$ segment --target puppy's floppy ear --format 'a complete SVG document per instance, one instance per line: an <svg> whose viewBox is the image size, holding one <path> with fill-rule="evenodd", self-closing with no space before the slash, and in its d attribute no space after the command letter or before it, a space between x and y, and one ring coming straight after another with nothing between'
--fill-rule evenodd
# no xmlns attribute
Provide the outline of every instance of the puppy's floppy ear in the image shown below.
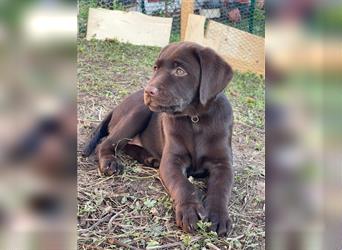
<svg viewBox="0 0 342 250"><path fill-rule="evenodd" d="M200 101L203 106L210 100L223 90L228 84L228 82L232 79L233 75L232 69L230 65L223 60L215 51L209 48L202 48L198 50L198 55L200 63L201 73L200 81L199 94Z"/></svg>

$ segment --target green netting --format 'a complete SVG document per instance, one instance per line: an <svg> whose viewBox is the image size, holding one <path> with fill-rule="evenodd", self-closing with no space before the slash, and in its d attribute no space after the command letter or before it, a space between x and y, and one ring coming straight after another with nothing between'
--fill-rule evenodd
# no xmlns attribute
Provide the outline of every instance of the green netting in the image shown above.
<svg viewBox="0 0 342 250"><path fill-rule="evenodd" d="M199 0L194 0L194 14L204 15L209 19L226 24L259 36L264 36L265 26L265 12L263 4L264 0L213 0L209 1ZM79 28L79 37L85 37L87 26L88 11L90 7L97 7L115 10L138 11L150 15L156 16L171 17L173 18L172 30L170 38L171 42L180 40L180 26L181 0L79 0L79 16L78 20Z"/></svg>

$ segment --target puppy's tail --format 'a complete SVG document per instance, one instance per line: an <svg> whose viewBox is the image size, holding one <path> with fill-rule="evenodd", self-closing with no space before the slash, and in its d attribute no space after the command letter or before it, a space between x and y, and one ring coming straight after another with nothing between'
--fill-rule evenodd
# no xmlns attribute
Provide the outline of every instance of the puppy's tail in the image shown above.
<svg viewBox="0 0 342 250"><path fill-rule="evenodd" d="M112 116L112 112L110 112L105 118L98 126L93 133L92 137L91 138L87 144L82 152L82 156L84 157L88 157L94 150L101 139L109 134L108 127L109 123L111 120Z"/></svg>

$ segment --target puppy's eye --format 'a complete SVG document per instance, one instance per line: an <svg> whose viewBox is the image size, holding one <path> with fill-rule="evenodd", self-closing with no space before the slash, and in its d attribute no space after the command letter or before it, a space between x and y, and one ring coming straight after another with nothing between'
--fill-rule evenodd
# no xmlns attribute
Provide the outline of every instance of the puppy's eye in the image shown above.
<svg viewBox="0 0 342 250"><path fill-rule="evenodd" d="M153 71L157 71L158 67L159 66L154 65L153 67Z"/></svg>
<svg viewBox="0 0 342 250"><path fill-rule="evenodd" d="M178 67L177 69L176 67L175 74L177 76L185 76L187 74L185 70L180 67Z"/></svg>

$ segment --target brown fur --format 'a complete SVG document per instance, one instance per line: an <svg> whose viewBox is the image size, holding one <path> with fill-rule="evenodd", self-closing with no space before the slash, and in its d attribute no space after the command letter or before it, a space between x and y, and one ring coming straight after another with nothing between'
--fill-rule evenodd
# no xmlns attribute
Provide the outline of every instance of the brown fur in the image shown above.
<svg viewBox="0 0 342 250"><path fill-rule="evenodd" d="M162 50L156 62L154 74L144 90L136 92L129 96L109 114L102 124L97 129L95 135L88 145L84 155L89 155L93 149L91 145L96 145L102 137L107 136L98 146L97 150L101 172L107 175L121 172L122 167L118 162L114 154L114 147L119 148L143 164L153 167L159 167L162 181L174 203L177 224L187 232L191 232L195 229L197 221L201 218L208 218L212 223L212 229L220 235L226 234L231 229L231 222L228 215L227 206L230 196L233 180L231 140L233 119L231 106L222 92L232 77L232 71L230 66L212 50L193 43L183 42L169 45ZM188 181L187 176L204 177L209 175L207 196L203 204L196 195L195 187Z"/></svg>

